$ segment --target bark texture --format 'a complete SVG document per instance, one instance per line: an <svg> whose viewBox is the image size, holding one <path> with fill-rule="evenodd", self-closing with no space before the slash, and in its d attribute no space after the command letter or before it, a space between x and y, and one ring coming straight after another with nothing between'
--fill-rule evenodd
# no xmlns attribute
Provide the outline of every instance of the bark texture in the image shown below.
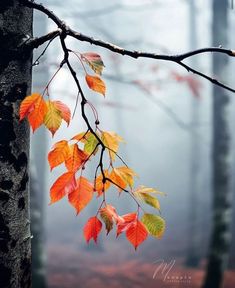
<svg viewBox="0 0 235 288"><path fill-rule="evenodd" d="M0 113L0 215L0 288L15 287L31 287L31 245L29 211L28 175L29 149L29 127L25 120L19 124L19 106L20 102L26 95L30 93L31 85L31 52L22 53L20 47L24 40L31 36L32 30L32 10L23 7L19 4L19 0L1 0L0 9Z"/></svg>
<svg viewBox="0 0 235 288"><path fill-rule="evenodd" d="M223 278L223 274L226 268L228 261L229 249L231 241L231 235L232 207L230 183L230 165L229 161L230 155L230 151L229 146L230 140L228 128L227 110L229 102L229 96L227 91L214 86L213 91L213 152L212 156L213 166L212 172L213 204L213 228L212 232L208 265L204 288L217 288L222 287ZM212 37L214 46L222 45L225 47L228 43L228 1L214 0L213 3L213 18ZM213 74L215 75L225 83L228 76L228 67L229 61L228 57L219 56L213 55Z"/></svg>

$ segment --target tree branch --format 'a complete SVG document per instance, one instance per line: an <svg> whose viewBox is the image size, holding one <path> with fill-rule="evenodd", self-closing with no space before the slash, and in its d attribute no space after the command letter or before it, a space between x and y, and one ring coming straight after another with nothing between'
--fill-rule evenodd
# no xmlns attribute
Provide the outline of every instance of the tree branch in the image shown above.
<svg viewBox="0 0 235 288"><path fill-rule="evenodd" d="M210 52L216 53L223 54L233 57L235 56L235 51L218 47L212 47L199 49L185 53L176 55L168 55L153 53L145 52L134 50L128 50L108 42L103 41L86 35L76 31L67 26L65 22L63 21L51 11L44 6L33 1L27 0L20 0L22 4L30 8L38 10L45 14L62 30L65 35L76 39L80 41L83 41L99 46L116 53L117 54L125 55L136 59L139 58L149 58L157 60L161 60L173 62L185 68L186 70L206 79L214 84L223 88L231 92L235 93L235 89L233 89L217 80L183 63L182 61L188 58L196 55L203 54ZM41 41L45 39L46 35L45 38L41 37Z"/></svg>
<svg viewBox="0 0 235 288"><path fill-rule="evenodd" d="M46 42L49 41L53 40L62 33L62 28L61 30L60 28L56 30L48 33L48 34L41 36L42 37L31 38L24 43L24 45L26 48L27 49L33 49L37 48Z"/></svg>

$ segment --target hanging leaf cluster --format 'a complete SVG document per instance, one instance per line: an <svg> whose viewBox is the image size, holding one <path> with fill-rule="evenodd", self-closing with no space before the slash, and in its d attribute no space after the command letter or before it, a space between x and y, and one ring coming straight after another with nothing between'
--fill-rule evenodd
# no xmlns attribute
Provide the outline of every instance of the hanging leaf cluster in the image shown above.
<svg viewBox="0 0 235 288"><path fill-rule="evenodd" d="M75 209L77 216L94 198L101 202L96 214L88 219L83 229L84 237L88 243L92 238L96 242L103 228L107 235L116 227L116 235L125 234L128 241L133 245L135 249L151 235L156 238L160 238L163 234L165 229L165 222L162 217L153 213L146 213L142 205L148 205L150 209L160 212L160 204L157 196L165 194L154 189L142 185L134 189L134 182L137 175L134 170L127 166L118 153L120 143L124 142L123 138L113 131L104 131L99 128L99 123L97 113L93 113L96 117L95 122L95 129L93 129L85 113L84 105L88 102L83 98L81 102L82 114L84 120L87 125L87 131L81 132L75 135L70 139L64 139L55 143L48 154L48 160L51 171L62 165L65 170L63 174L59 176L50 188L50 204L55 203L66 197L68 203ZM69 126L71 119L71 113L69 107L59 100L53 101L49 99L49 83L43 93L34 93L28 96L21 102L19 114L21 122L26 117L33 131L43 125L54 135L60 127L63 121ZM80 54L72 51L78 58L85 72L85 78L88 88L105 96L106 90L106 86L101 77L104 65L100 55L92 52ZM137 205L136 211L123 215L119 215L116 209L111 203L107 203L106 197L106 193L117 193L121 196L124 193L128 193ZM84 171L88 164L95 156L98 160L98 164L94 172L94 179L89 179L84 176ZM45 91L47 91L48 100L44 99ZM94 75L87 72L87 68L93 71ZM116 166L116 162L122 163ZM94 106L92 110L96 112ZM55 74L50 81L54 78Z"/></svg>

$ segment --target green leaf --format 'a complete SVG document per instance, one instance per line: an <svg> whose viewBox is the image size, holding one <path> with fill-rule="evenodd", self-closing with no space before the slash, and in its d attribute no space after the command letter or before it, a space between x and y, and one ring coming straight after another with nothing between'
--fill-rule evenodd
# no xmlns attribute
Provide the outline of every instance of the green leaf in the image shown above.
<svg viewBox="0 0 235 288"><path fill-rule="evenodd" d="M87 138L86 136L86 142L84 146L84 151L88 153L89 154L93 153L95 155L98 150L99 149L95 149L98 143L98 142L97 138L92 134L90 133L89 133Z"/></svg>
<svg viewBox="0 0 235 288"><path fill-rule="evenodd" d="M90 67L96 74L101 75L102 73L103 68L105 67L100 55L96 53L90 52L89 53L85 53L81 54L81 59L90 66Z"/></svg>
<svg viewBox="0 0 235 288"><path fill-rule="evenodd" d="M160 204L157 198L154 197L146 193L143 193L136 191L132 193L139 199L149 205L159 210L160 210Z"/></svg>
<svg viewBox="0 0 235 288"><path fill-rule="evenodd" d="M159 216L152 214L144 214L141 220L141 221L144 225L148 231L152 236L159 238L161 238L165 230L165 220Z"/></svg>

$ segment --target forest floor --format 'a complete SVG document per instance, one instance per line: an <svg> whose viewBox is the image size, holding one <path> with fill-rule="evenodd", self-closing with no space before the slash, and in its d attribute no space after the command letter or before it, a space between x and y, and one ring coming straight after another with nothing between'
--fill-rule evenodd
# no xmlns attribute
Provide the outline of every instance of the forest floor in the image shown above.
<svg viewBox="0 0 235 288"><path fill-rule="evenodd" d="M152 263L147 259L132 257L125 257L125 252L122 250L115 250L108 257L96 251L80 249L69 244L48 244L48 265L47 269L48 277L48 284L49 288L90 288L94 287L99 288L109 287L116 288L138 288L142 287L151 288L200 288L204 277L205 265L202 263L198 269L187 268L183 264L183 258L175 258L174 262L171 260L164 262L168 265L166 270L162 274L161 259L156 263ZM224 288L235 288L235 270L228 270L225 275Z"/></svg>

